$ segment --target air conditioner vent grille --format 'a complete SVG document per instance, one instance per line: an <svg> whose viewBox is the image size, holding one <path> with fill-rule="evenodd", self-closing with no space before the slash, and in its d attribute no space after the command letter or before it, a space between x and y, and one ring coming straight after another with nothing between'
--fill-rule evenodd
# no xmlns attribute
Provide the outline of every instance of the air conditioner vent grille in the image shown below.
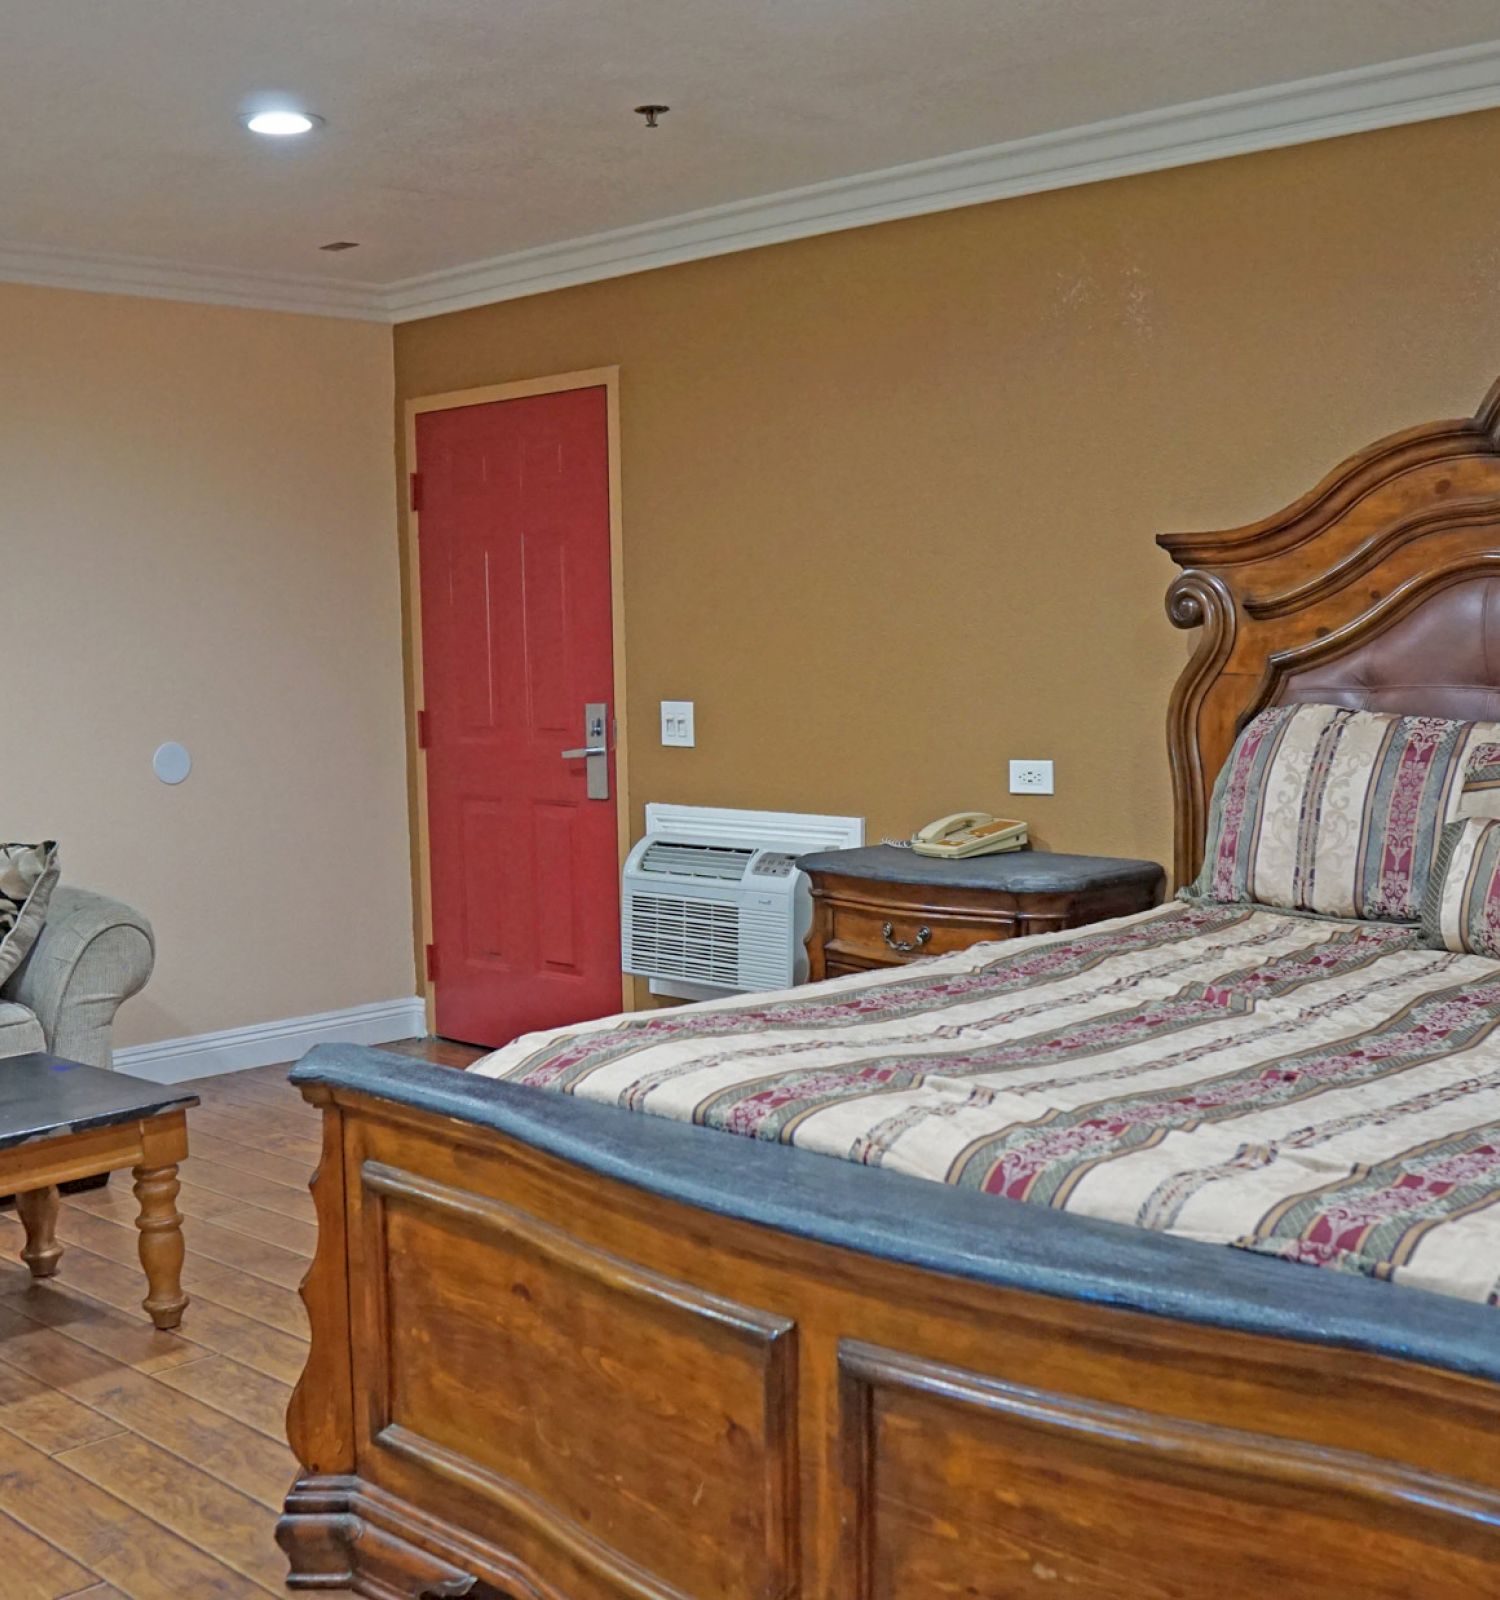
<svg viewBox="0 0 1500 1600"><path fill-rule="evenodd" d="M648 847L640 861L640 870L645 873L700 879L738 882L742 880L746 869L755 853L754 849L657 840Z"/></svg>
<svg viewBox="0 0 1500 1600"><path fill-rule="evenodd" d="M733 987L739 982L740 934L740 912L737 904L635 892L629 898L632 971L655 977L674 978Z"/></svg>

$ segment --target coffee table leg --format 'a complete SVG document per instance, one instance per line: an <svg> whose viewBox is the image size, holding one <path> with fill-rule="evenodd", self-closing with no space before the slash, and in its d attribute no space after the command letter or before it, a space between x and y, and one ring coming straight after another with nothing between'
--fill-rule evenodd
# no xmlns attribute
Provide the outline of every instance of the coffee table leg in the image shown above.
<svg viewBox="0 0 1500 1600"><path fill-rule="evenodd" d="M135 1223L140 1231L139 1254L148 1282L149 1293L143 1304L158 1329L169 1330L178 1327L189 1298L182 1292L180 1278L185 1253L181 1230L182 1219L174 1204L180 1188L176 1164L155 1167L138 1166L133 1170L135 1195L141 1209Z"/></svg>
<svg viewBox="0 0 1500 1600"><path fill-rule="evenodd" d="M56 1240L56 1225L59 1207L59 1193L55 1186L18 1193L16 1197L17 1210L25 1230L26 1240L21 1256L34 1278L42 1279L55 1276L63 1250Z"/></svg>

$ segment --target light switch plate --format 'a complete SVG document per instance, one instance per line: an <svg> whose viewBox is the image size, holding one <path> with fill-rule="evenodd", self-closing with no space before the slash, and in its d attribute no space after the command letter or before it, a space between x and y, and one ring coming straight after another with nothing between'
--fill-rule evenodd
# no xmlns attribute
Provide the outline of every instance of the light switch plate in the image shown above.
<svg viewBox="0 0 1500 1600"><path fill-rule="evenodd" d="M1009 789L1012 794L1050 794L1054 793L1053 764L1052 760L1010 760L1009 765Z"/></svg>
<svg viewBox="0 0 1500 1600"><path fill-rule="evenodd" d="M662 700L661 704L661 742L663 746L693 747L695 743L694 722L694 703L690 701L672 701Z"/></svg>

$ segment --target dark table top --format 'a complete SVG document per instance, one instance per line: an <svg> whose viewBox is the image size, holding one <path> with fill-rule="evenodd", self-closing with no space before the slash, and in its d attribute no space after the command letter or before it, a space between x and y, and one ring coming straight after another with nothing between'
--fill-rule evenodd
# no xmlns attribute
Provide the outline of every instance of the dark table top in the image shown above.
<svg viewBox="0 0 1500 1600"><path fill-rule="evenodd" d="M165 1111L199 1105L199 1097L174 1085L161 1085L113 1071L103 1070L39 1052L0 1060L0 1150L46 1138L139 1119Z"/></svg>
<svg viewBox="0 0 1500 1600"><path fill-rule="evenodd" d="M799 858L798 865L803 871L820 871L893 882L994 890L1012 893L1065 893L1129 883L1154 884L1165 878L1162 866L1147 860L1023 850L975 856L957 860L923 856L910 849L882 845L862 848L816 852Z"/></svg>

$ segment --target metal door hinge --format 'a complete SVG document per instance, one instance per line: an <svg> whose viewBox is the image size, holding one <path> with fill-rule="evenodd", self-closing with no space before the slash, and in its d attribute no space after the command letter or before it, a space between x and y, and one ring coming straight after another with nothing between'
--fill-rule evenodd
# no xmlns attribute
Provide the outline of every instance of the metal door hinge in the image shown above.
<svg viewBox="0 0 1500 1600"><path fill-rule="evenodd" d="M422 475L418 472L410 472L409 477L409 507L412 512L420 512L422 495Z"/></svg>
<svg viewBox="0 0 1500 1600"><path fill-rule="evenodd" d="M428 982L436 982L438 975L437 950L435 944L429 943L425 947L425 974Z"/></svg>
<svg viewBox="0 0 1500 1600"><path fill-rule="evenodd" d="M417 747L424 750L430 747L430 731L427 712L426 708L419 708L416 714L416 727Z"/></svg>

